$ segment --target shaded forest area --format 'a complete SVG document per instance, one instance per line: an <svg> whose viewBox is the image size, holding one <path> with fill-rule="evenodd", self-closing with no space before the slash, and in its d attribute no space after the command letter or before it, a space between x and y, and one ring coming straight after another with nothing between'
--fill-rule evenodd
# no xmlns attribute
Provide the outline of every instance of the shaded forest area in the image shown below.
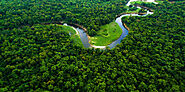
<svg viewBox="0 0 185 92"><path fill-rule="evenodd" d="M57 92L66 91L76 91L80 92L85 91L108 91L112 92L117 91L143 91L148 92L152 91L167 92L183 92L185 89L184 85L185 81L185 74L184 70L185 60L184 55L185 57L185 40L184 35L185 17L184 13L185 7L183 3L175 3L171 4L165 1L163 4L152 6L150 7L155 7L155 14L144 17L127 17L122 19L125 24L130 28L129 35L124 39L120 45L111 50L87 49L82 48L74 44L68 33L50 25L42 25L38 24L33 26L24 26L21 28L13 28L20 25L14 25L18 22L12 22L19 16L9 15L2 15L6 22L1 22L0 39L0 91L13 91L17 92L26 91L53 91ZM25 23L24 25L28 24L32 24L32 21L20 17ZM43 10L43 12L51 12L49 11ZM36 17L41 16L39 13ZM24 17L29 19L29 16ZM68 14L65 16L72 16ZM5 18L9 16L9 19ZM36 0L31 0L32 2ZM1 7L3 6L1 2ZM43 4L37 3L39 5ZM6 28L6 30L2 29Z"/></svg>

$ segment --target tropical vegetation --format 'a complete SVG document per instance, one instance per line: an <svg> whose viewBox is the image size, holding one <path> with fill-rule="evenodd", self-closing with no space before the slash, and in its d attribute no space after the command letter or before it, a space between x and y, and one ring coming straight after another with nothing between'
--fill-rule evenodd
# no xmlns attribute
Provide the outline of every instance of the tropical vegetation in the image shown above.
<svg viewBox="0 0 185 92"><path fill-rule="evenodd" d="M185 32L185 9L184 2L173 2L173 3L165 1L160 4L145 4L144 6L155 10L153 15L142 17L133 16L127 17L123 17L122 21L129 27L129 35L122 40L121 44L110 50L110 49L103 50L91 48L84 48L75 42L76 39L71 36L76 34L72 28L53 24L59 21L64 21L76 23L84 26L87 28L89 33L96 35L100 29L102 25L108 24L112 22L116 15L125 11L126 0L1 0L0 5L0 92L28 92L26 91L37 92L47 91L51 92L74 91L80 92L87 91L106 91L115 92L119 91L128 92L133 91L137 92L141 91L150 92L183 92L185 89L185 74L184 70L185 60L185 36L184 38ZM45 26L44 22L50 24Z"/></svg>

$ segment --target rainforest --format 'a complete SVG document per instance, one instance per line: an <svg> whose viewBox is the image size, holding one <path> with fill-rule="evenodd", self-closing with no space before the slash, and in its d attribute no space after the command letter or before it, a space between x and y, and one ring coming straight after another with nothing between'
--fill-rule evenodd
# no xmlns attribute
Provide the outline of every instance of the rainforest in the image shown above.
<svg viewBox="0 0 185 92"><path fill-rule="evenodd" d="M185 4L184 0L0 0L0 92L132 92L181 92L185 91L185 65Z"/></svg>

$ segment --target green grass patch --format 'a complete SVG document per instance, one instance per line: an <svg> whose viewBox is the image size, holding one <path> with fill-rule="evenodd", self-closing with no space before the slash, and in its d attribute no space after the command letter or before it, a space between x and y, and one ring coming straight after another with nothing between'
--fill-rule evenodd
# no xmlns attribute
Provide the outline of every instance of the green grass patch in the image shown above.
<svg viewBox="0 0 185 92"><path fill-rule="evenodd" d="M111 23L101 26L99 31L98 31L96 36L90 37L90 44L98 46L106 46L110 44L114 41L118 39L121 35L122 34L122 30L116 22L111 22Z"/></svg>

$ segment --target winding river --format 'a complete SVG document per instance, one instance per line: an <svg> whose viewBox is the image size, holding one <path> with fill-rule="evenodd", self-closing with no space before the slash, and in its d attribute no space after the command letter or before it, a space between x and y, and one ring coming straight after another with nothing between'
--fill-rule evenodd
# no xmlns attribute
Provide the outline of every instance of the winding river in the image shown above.
<svg viewBox="0 0 185 92"><path fill-rule="evenodd" d="M148 9L147 12L147 13L143 15L135 14L124 14L116 18L115 22L118 23L118 24L122 30L122 33L120 37L116 40L107 46L111 49L114 48L116 45L121 43L121 40L125 38L128 34L128 30L123 26L122 21L121 22L122 17L129 16L146 16L154 13L152 11L151 13ZM85 48L90 48L94 47L95 48L106 49L106 46L96 46L92 45L89 43L90 41L88 38L88 36L84 30L79 28L74 28L76 27L71 26L73 29L77 30L79 35L80 35L80 38ZM68 25L65 23L64 25L68 26L70 25ZM136 8L140 8L142 7L138 7Z"/></svg>

